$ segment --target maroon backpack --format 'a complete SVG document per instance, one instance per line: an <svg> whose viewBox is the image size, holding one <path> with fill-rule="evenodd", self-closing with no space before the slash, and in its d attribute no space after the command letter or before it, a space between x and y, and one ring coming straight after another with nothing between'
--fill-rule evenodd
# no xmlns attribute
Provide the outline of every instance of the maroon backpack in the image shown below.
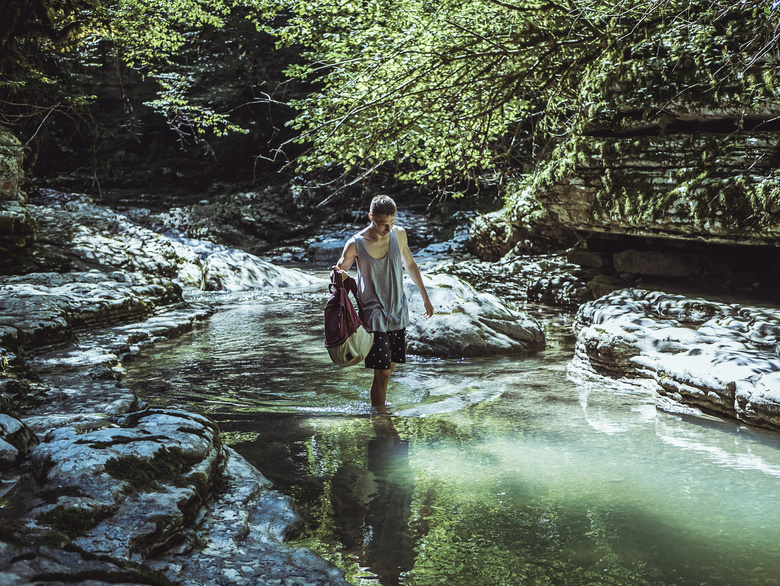
<svg viewBox="0 0 780 586"><path fill-rule="evenodd" d="M351 366L363 361L370 350L373 343L373 334L369 333L349 297L350 291L357 302L362 316L362 310L355 280L340 271L334 270L331 273L331 282L329 289L331 296L325 307L325 345L334 363L341 367Z"/></svg>

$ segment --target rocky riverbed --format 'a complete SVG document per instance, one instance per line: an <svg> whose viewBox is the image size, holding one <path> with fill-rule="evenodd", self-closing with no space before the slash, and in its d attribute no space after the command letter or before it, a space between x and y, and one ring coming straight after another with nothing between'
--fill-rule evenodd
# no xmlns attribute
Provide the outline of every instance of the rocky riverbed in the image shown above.
<svg viewBox="0 0 780 586"><path fill-rule="evenodd" d="M159 234L78 194L42 192L27 207L38 228L36 242L16 255L15 274L0 276L0 400L4 409L0 421L0 492L3 496L0 541L0 576L6 584L26 584L38 581L89 581L93 583L272 584L345 584L343 572L307 550L288 547L284 542L300 530L300 520L290 499L273 490L265 477L222 441L218 428L205 417L193 413L150 409L122 384L123 365L159 340L181 335L218 308L218 295L208 303L187 301L188 293L202 289L226 292L249 289L320 288L326 300L326 281L308 272L282 267L246 252L177 233ZM454 275L439 274L427 277L440 311L435 320L421 320L417 306L409 341L415 353L434 355L535 352L545 347L541 325L488 292L479 293ZM304 252L319 260L335 254L329 243L344 236L344 229L312 241ZM464 254L462 235L447 246ZM421 257L436 258L443 250L431 249Z"/></svg>
<svg viewBox="0 0 780 586"><path fill-rule="evenodd" d="M345 584L342 572L307 550L291 548L284 542L301 528L293 503L222 441L219 431L209 419L193 413L150 409L122 385L123 365L159 340L180 335L219 308L219 295L242 290L317 288L327 297L325 274L356 225L347 223L319 236L268 251L265 258L158 224L153 230L138 223L144 212L118 213L77 194L42 192L26 206L38 227L36 242L15 255L14 274L0 275L0 494L3 498L0 539L0 576L5 584L25 584L43 580L139 583L230 584ZM409 351L428 356L466 356L539 352L546 344L542 326L522 309L526 302L541 302L574 311L577 349L569 368L570 376L622 381L655 394L659 408L693 410L780 430L780 311L776 306L741 303L637 288L619 276L571 262L572 254L549 252L508 256L496 262L481 262L468 252L467 219L447 242L434 242L429 223L407 213L398 222L417 233L416 256L424 271L438 314L425 321L413 284L407 283L413 319L409 329ZM279 265L285 262L321 269L317 274ZM189 294L200 290L215 290L214 296Z"/></svg>

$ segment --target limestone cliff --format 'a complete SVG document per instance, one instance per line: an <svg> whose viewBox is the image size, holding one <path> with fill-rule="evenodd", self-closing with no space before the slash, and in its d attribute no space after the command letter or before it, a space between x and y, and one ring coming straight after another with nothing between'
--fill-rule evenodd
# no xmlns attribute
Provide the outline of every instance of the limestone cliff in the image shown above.
<svg viewBox="0 0 780 586"><path fill-rule="evenodd" d="M686 277L701 278L703 264L713 265L737 245L736 259L761 255L760 270L778 280L780 269L780 95L775 53L765 50L777 40L760 38L766 12L728 10L707 19L692 17L690 27L659 27L654 34L627 46L616 44L588 68L571 103L571 125L531 174L509 188L504 212L474 223L472 249L483 258L501 257L520 245L523 251L532 251L524 240L557 231L579 241L578 249L609 255L627 250L658 251L693 255L700 268L685 272ZM618 266L611 257L606 260L616 273L647 274L641 267ZM579 253L578 262L601 264L601 260ZM561 250L569 247L572 241L561 238Z"/></svg>

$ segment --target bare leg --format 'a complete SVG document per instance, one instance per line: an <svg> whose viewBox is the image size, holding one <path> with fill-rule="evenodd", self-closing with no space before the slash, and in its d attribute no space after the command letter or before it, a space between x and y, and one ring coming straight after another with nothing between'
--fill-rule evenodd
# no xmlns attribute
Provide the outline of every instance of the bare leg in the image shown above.
<svg viewBox="0 0 780 586"><path fill-rule="evenodd" d="M386 394L391 375L397 363L391 363L391 368L388 370L374 370L374 376L370 393L372 406L377 407L384 407L386 400Z"/></svg>

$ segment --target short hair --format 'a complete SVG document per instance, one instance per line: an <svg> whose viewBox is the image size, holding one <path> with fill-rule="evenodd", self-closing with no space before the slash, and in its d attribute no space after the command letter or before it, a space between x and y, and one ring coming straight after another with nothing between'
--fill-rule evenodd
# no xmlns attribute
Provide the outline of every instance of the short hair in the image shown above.
<svg viewBox="0 0 780 586"><path fill-rule="evenodd" d="M370 213L376 216L387 216L396 215L397 210L396 205L393 199L386 195L377 195L372 200L370 206Z"/></svg>

